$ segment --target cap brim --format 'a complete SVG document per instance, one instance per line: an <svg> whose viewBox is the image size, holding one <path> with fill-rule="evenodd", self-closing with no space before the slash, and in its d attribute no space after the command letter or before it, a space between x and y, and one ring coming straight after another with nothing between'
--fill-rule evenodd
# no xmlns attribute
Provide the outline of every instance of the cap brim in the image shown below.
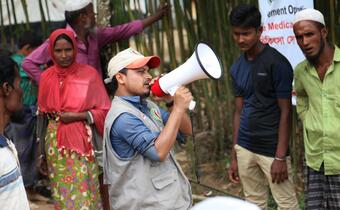
<svg viewBox="0 0 340 210"><path fill-rule="evenodd" d="M159 67L160 63L160 58L157 56L148 56L146 57L140 58L136 60L130 64L125 67L126 68L132 69L136 69L141 68L146 65L151 69Z"/></svg>

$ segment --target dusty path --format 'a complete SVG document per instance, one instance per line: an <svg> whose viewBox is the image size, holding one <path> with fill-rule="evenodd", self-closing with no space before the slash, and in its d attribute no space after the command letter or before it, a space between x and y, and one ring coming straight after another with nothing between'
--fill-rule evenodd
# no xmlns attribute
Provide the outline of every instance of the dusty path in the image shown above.
<svg viewBox="0 0 340 210"><path fill-rule="evenodd" d="M30 210L54 210L54 208L53 204L47 203L49 202L39 201L33 201L35 202L30 202Z"/></svg>

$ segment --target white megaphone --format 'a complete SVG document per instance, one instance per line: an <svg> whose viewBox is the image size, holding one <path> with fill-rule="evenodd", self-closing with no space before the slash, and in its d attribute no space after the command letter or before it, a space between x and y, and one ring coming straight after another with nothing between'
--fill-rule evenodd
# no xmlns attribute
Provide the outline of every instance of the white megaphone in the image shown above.
<svg viewBox="0 0 340 210"><path fill-rule="evenodd" d="M218 58L213 50L205 43L201 42L196 45L195 51L189 59L185 63L173 70L169 73L163 76L158 80L155 81L151 88L152 93L156 96L161 97L167 94L174 95L179 86L188 84L196 80L202 79L209 78L216 80L220 78L222 74L222 66ZM195 101L191 101L189 106L189 110L193 110L196 104Z"/></svg>

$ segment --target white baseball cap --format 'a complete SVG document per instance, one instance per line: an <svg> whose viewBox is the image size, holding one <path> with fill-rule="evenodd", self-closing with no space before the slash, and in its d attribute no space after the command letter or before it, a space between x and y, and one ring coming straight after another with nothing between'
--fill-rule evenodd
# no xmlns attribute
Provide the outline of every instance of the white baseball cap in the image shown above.
<svg viewBox="0 0 340 210"><path fill-rule="evenodd" d="M84 8L90 4L91 2L92 4L92 0L67 0L65 6L65 11L66 11L70 12L79 10Z"/></svg>
<svg viewBox="0 0 340 210"><path fill-rule="evenodd" d="M145 56L140 53L132 48L128 48L120 52L116 55L109 61L108 68L108 72L109 80L104 80L109 83L111 79L112 80L113 76L115 75L121 70L125 68L132 69L137 69L142 67L146 65L151 69L153 68L157 68L160 64L160 58L157 56Z"/></svg>
<svg viewBox="0 0 340 210"><path fill-rule="evenodd" d="M315 9L311 8L307 8L307 9L302 10L296 13L295 16L293 23L294 24L295 24L300 21L307 20L309 20L321 23L323 25L325 25L324 17L321 12Z"/></svg>

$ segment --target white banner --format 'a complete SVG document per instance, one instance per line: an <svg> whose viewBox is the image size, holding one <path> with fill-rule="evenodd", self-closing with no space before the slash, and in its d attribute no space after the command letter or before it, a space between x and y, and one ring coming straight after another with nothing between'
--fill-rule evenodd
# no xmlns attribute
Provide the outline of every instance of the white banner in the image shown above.
<svg viewBox="0 0 340 210"><path fill-rule="evenodd" d="M269 44L283 54L290 62L293 68L300 62L305 59L304 55L297 44L293 30L293 26L292 22L294 18L295 13L301 10L308 8L313 8L313 0L259 0L259 9L262 16L263 32L261 38L261 42Z"/></svg>

